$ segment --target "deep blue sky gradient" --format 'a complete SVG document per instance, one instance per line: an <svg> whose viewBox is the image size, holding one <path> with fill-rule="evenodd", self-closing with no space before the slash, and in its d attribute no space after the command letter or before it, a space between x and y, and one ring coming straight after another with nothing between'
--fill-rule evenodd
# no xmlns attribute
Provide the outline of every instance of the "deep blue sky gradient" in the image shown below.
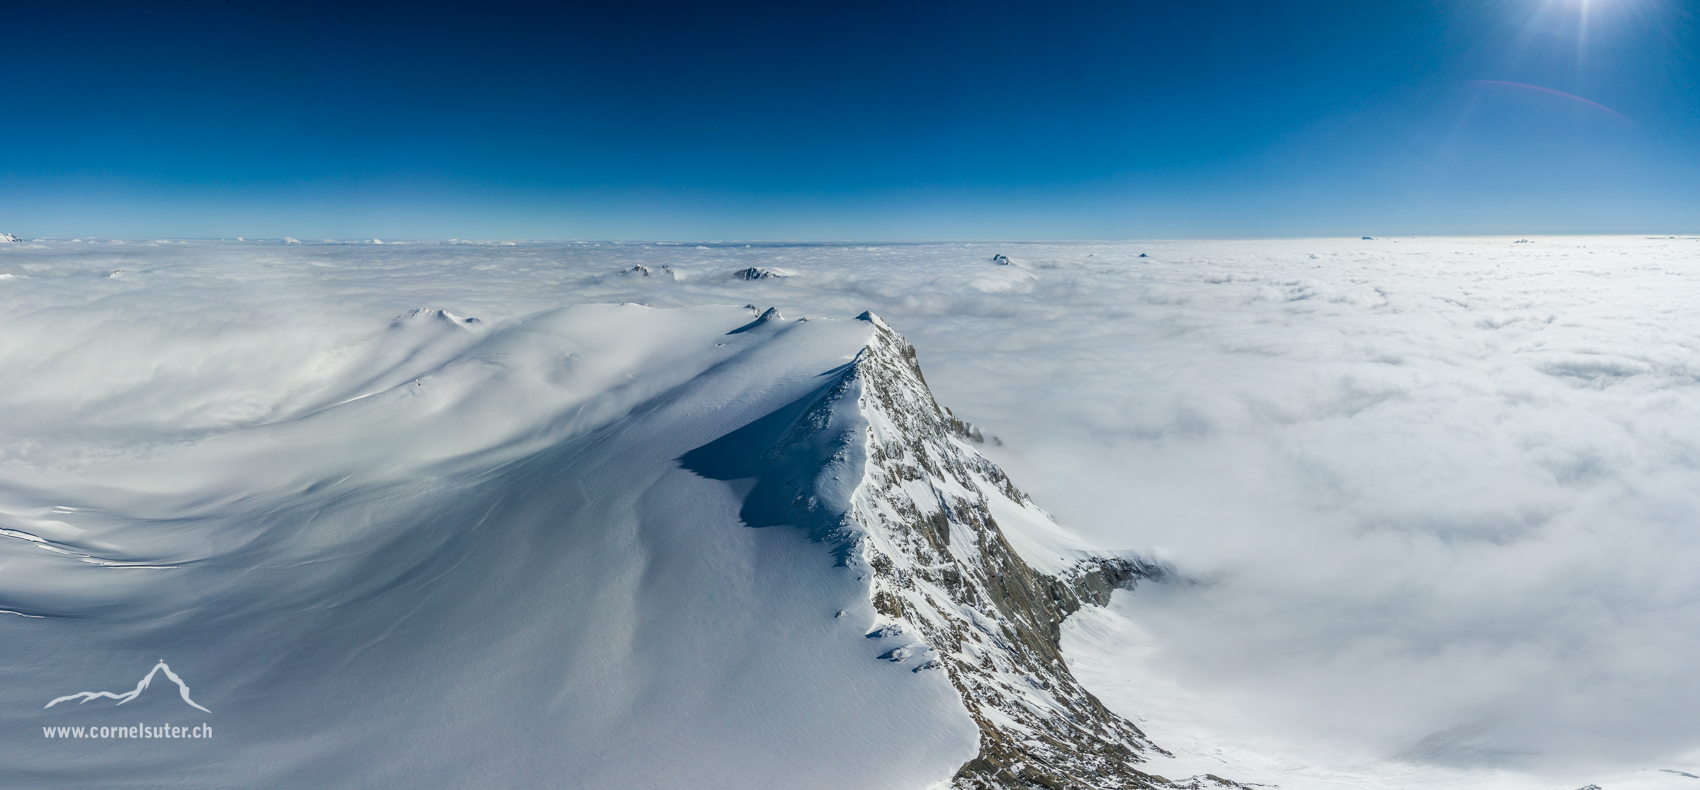
<svg viewBox="0 0 1700 790"><path fill-rule="evenodd" d="M341 6L266 2L220 5L34 4L10 7L0 61L10 105L0 115L0 229L31 236L791 239L1078 238L1595 232L1700 232L1700 22L1691 8L1665 0L1483 0L1472 2L1042 2L638 3Z"/></svg>

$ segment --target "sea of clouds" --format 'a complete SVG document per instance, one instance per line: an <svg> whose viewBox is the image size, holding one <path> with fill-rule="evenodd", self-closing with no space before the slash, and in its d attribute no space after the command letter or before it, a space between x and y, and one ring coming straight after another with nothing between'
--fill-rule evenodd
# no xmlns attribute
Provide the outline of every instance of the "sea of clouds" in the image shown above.
<svg viewBox="0 0 1700 790"><path fill-rule="evenodd" d="M1681 757L1700 739L1700 381L1700 241L1692 238L1504 238L913 245L156 242L83 239L0 245L0 480L98 479L101 464L300 413L400 313L423 306L493 321L583 301L776 306L787 316L848 318L871 308L913 341L938 399L1003 443L985 451L1061 523L1110 548L1152 548L1173 563L1181 578L1118 598L1117 609L1152 635L1152 667L1225 705L1237 728L1341 745L1343 751L1448 764L1532 769L1625 766ZM790 276L743 279L752 266Z"/></svg>

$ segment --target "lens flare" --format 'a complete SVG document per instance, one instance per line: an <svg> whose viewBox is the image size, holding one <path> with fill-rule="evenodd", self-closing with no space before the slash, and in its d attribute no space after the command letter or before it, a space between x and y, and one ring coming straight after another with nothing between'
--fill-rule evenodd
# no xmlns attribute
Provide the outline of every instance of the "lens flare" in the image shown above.
<svg viewBox="0 0 1700 790"><path fill-rule="evenodd" d="M1507 81L1491 80L1471 80L1470 84L1493 86L1536 92L1567 99L1595 108L1627 121L1631 119L1621 113L1606 106L1580 96L1542 86Z"/></svg>

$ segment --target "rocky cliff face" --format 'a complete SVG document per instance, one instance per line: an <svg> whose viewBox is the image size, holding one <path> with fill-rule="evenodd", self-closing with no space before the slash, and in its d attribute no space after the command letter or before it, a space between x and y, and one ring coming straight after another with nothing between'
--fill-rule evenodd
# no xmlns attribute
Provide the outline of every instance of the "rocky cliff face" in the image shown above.
<svg viewBox="0 0 1700 790"><path fill-rule="evenodd" d="M1138 770L1147 752L1165 753L1131 723L1109 710L1073 678L1058 649L1062 619L1082 606L1106 604L1112 591L1161 574L1161 568L1135 556L1102 555L1071 547L1046 547L1044 530L1064 535L998 467L974 450L975 432L936 403L928 389L911 345L876 316L863 314L875 327L871 341L852 363L826 374L822 386L806 398L683 458L685 465L714 478L755 480L740 515L751 526L798 524L835 546L840 561L863 574L877 615L869 637L890 648L879 656L913 672L945 672L980 730L980 752L952 778L957 788L1140 788L1181 786ZM1018 539L1039 547L1035 563L1017 553L999 517L1026 527Z"/></svg>
<svg viewBox="0 0 1700 790"><path fill-rule="evenodd" d="M981 730L981 754L958 771L953 784L962 788L1049 787L1151 787L1151 778L1135 768L1144 750L1160 751L1131 723L1109 711L1071 676L1057 648L1062 619L1085 604L1107 604L1112 589L1154 574L1158 569L1132 558L1082 557L1055 576L1031 568L1012 548L993 515L996 498L1008 506L1033 507L999 468L968 446L956 420L937 405L926 386L912 346L870 314L877 328L873 341L845 378L866 418L867 465L848 518L861 532L854 557L873 571L873 599L885 628L913 631L924 646L925 659L915 670L946 672Z"/></svg>

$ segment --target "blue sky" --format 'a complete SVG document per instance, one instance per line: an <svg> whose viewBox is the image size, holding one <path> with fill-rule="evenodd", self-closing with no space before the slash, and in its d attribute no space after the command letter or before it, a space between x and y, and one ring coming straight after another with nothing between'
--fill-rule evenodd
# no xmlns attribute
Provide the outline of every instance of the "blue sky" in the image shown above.
<svg viewBox="0 0 1700 790"><path fill-rule="evenodd" d="M295 3L149 7L38 3L10 9L0 62L10 105L0 117L0 228L23 235L731 239L1087 238L1700 231L1700 24L1693 10L1666 0L1491 0L1471 2L1050 2L639 3L359 7Z"/></svg>

